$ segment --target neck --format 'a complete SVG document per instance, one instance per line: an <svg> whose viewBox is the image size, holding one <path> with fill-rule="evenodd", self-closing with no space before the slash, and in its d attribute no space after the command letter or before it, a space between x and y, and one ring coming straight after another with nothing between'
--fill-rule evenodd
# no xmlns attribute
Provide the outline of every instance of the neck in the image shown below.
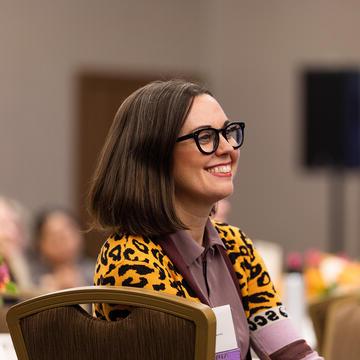
<svg viewBox="0 0 360 360"><path fill-rule="evenodd" d="M202 245L204 236L205 228L206 224L208 220L210 211L212 209L207 209L203 211L196 211L196 209L193 209L190 211L186 209L179 204L176 204L176 211L178 216L182 222L189 230L186 230L189 234L198 244Z"/></svg>

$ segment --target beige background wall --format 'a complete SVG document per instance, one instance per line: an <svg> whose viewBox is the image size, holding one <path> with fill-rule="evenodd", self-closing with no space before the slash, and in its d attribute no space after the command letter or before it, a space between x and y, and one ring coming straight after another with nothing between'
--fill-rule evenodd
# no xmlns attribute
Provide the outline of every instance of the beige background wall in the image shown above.
<svg viewBox="0 0 360 360"><path fill-rule="evenodd" d="M31 2L18 0L12 1L0 0L0 44L1 48L0 65L0 106L1 134L0 142L1 182L0 191L20 199L33 209L51 202L71 205L73 201L72 186L74 134L76 115L76 76L83 71L134 72L185 71L200 70L209 41L199 41L200 37L206 39L206 18L201 17L202 4L190 1L175 2L161 1L110 1L100 2L96 0L58 1L35 0Z"/></svg>
<svg viewBox="0 0 360 360"><path fill-rule="evenodd" d="M215 82L220 91L224 106L231 116L240 116L247 122L246 145L243 151L238 179L239 190L234 197L233 202L237 212L231 216L232 223L238 220L252 236L288 244L287 248L302 248L314 246L325 246L328 238L330 185L329 174L325 171L309 174L300 165L301 136L298 76L302 68L307 65L360 65L360 43L356 40L360 30L360 3L353 1L342 2L328 1L275 1L267 2L226 1L226 6L222 6L222 2L216 2L217 26L218 32L216 44L217 63L215 67ZM359 176L353 175L346 178L347 212L347 249L359 254Z"/></svg>
<svg viewBox="0 0 360 360"><path fill-rule="evenodd" d="M242 226L250 236L279 242L287 249L303 249L311 246L325 248L328 237L329 178L327 172L307 173L300 165L300 129L298 73L305 64L360 65L360 3L356 1L247 1L243 0L159 1L106 1L86 0L51 2L44 0L26 1L16 0L10 1L0 0L0 193L15 197L26 204L33 211L45 205L57 203L73 207L74 133L76 114L76 75L84 69L117 72L146 73L157 72L198 73L206 79L230 117L246 121L246 143L242 151L236 193L232 199L233 211L230 219L232 223ZM347 250L360 255L359 236L359 176L351 173L346 179L347 217Z"/></svg>

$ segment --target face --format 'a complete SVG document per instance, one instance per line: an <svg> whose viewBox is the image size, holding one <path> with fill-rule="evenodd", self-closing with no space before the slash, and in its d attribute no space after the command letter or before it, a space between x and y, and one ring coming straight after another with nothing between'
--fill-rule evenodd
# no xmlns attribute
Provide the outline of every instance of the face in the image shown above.
<svg viewBox="0 0 360 360"><path fill-rule="evenodd" d="M218 148L215 153L208 155L201 153L196 146L194 139L190 139L176 143L173 158L173 172L175 187L175 205L191 209L201 206L206 209L211 208L218 201L230 195L233 191L233 178L236 172L239 155L239 149L235 150L220 133L220 139ZM193 104L179 136L181 136L191 133L201 127L208 126L218 129L223 128L228 119L218 102L209 95L206 94L195 97Z"/></svg>
<svg viewBox="0 0 360 360"><path fill-rule="evenodd" d="M55 212L50 214L43 226L40 241L40 248L43 255L49 263L58 265L64 263L75 261L78 257L81 250L82 238L80 230L77 224L70 218L67 215L60 212Z"/></svg>

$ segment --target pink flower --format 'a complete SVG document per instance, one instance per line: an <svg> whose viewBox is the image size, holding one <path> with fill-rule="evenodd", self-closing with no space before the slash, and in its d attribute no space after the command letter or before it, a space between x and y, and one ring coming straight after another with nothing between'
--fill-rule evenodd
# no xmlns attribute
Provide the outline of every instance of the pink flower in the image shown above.
<svg viewBox="0 0 360 360"><path fill-rule="evenodd" d="M0 267L0 284L6 284L10 279L9 272L7 266L5 264L1 264Z"/></svg>

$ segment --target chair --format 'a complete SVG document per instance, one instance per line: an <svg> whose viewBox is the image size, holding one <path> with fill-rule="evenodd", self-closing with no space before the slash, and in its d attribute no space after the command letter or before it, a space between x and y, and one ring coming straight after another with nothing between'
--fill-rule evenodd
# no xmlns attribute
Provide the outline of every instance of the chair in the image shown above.
<svg viewBox="0 0 360 360"><path fill-rule="evenodd" d="M329 320L329 311L333 304L335 304L340 301L351 299L355 296L357 296L357 293L350 292L350 293L329 296L321 299L311 301L308 306L309 315L313 324L314 330L316 336L317 346L319 353L324 354L325 333L328 326Z"/></svg>
<svg viewBox="0 0 360 360"><path fill-rule="evenodd" d="M146 290L127 287L114 287L90 286L64 290L37 297L15 305L8 311L7 321L12 340L19 360L73 360L102 360L165 359L181 359L210 360L215 358L215 342L216 318L210 307L174 296ZM131 307L131 312L127 317L118 321L107 321L92 317L79 304L100 303L123 304Z"/></svg>
<svg viewBox="0 0 360 360"><path fill-rule="evenodd" d="M325 327L323 352L325 360L336 360L340 359L353 360L358 360L360 357L360 345L359 341L360 327L360 296L354 296L349 298L337 301L330 305L327 315L327 322Z"/></svg>

